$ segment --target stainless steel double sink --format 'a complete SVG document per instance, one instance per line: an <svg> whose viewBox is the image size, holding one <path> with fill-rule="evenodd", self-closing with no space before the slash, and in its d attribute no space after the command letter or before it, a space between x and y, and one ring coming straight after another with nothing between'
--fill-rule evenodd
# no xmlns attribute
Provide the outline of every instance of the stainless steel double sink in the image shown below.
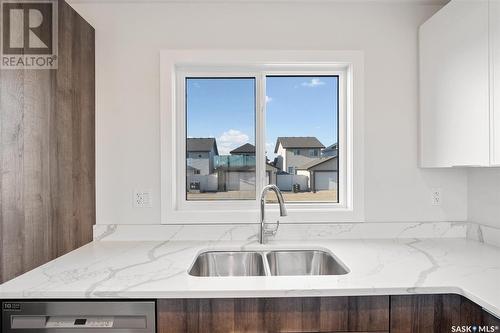
<svg viewBox="0 0 500 333"><path fill-rule="evenodd" d="M341 262L325 251L313 249L314 250L274 250L252 251L209 251L199 254L189 271L189 275L201 277L256 276L301 276L324 275L343 275L349 272L348 268Z"/></svg>

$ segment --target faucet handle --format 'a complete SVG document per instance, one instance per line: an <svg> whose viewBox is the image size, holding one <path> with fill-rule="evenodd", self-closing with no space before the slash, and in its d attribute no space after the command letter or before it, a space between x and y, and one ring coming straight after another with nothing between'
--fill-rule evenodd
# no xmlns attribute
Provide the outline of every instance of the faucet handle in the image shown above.
<svg viewBox="0 0 500 333"><path fill-rule="evenodd" d="M278 221L277 219L275 228L269 229L265 228L264 231L264 232L266 235L270 235L275 236L278 230L280 223L279 219Z"/></svg>

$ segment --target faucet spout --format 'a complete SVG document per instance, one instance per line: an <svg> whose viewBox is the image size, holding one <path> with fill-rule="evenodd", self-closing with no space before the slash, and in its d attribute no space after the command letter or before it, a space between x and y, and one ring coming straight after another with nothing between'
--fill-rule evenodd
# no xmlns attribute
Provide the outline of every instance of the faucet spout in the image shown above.
<svg viewBox="0 0 500 333"><path fill-rule="evenodd" d="M260 244L264 244L265 240L265 235L270 234L275 235L279 227L279 219L275 229L271 230L265 228L266 223L265 220L265 214L266 196L267 192L272 191L276 194L278 201L280 212L280 217L287 216L287 211L283 197L282 193L277 186L273 184L269 184L262 189L260 200L260 227L259 240Z"/></svg>

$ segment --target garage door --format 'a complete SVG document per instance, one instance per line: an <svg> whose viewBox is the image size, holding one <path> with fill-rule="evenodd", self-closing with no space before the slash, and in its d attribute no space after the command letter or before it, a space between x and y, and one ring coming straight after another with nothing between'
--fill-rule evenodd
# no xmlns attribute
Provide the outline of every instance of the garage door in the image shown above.
<svg viewBox="0 0 500 333"><path fill-rule="evenodd" d="M329 171L321 172L316 171L315 174L315 186L316 190L335 190L337 187L337 172L333 171Z"/></svg>

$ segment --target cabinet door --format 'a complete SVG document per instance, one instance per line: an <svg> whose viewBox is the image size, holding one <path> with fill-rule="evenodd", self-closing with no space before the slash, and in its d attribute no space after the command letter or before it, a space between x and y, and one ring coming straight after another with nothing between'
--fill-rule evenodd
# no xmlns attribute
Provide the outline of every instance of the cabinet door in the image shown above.
<svg viewBox="0 0 500 333"><path fill-rule="evenodd" d="M492 111L492 131L491 135L492 153L492 165L500 166L500 0L490 0L490 15L491 57L492 75L491 79Z"/></svg>
<svg viewBox="0 0 500 333"><path fill-rule="evenodd" d="M437 333L457 331L456 326L467 327L472 333L472 325L494 327L500 324L499 319L491 315L485 311L479 306L471 301L459 295L445 294L439 295L436 294L432 295L409 295L391 296L390 333ZM490 328L489 332L494 332ZM484 328L482 331L487 332ZM455 326L455 330L451 329Z"/></svg>
<svg viewBox="0 0 500 333"><path fill-rule="evenodd" d="M421 26L419 35L420 49L420 150L421 167L476 166L488 166L490 158L489 83L488 9L488 0L453 0Z"/></svg>
<svg viewBox="0 0 500 333"><path fill-rule="evenodd" d="M241 332L374 332L389 332L389 296L365 296L363 297L325 297L291 298L226 299L170 299L158 300L157 307L158 333Z"/></svg>

